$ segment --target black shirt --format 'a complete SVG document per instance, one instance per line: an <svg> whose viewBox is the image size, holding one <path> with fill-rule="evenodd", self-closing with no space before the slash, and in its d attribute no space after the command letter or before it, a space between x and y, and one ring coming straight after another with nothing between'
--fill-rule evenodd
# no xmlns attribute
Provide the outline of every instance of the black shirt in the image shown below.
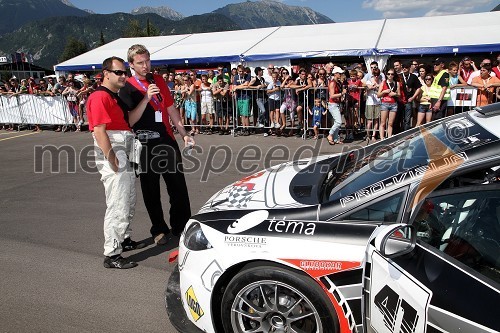
<svg viewBox="0 0 500 333"><path fill-rule="evenodd" d="M399 74L401 84L402 82L403 92L407 101L410 98L414 95L416 90L421 87L421 85L420 81L416 75L409 73L405 75L406 74L403 73Z"/></svg>
<svg viewBox="0 0 500 333"><path fill-rule="evenodd" d="M156 122L155 117L155 110L152 105L153 102L148 103L144 112L140 119L135 123L133 127L134 131L141 130L148 130L158 132L162 138L168 137L167 131L163 122ZM131 84L128 81L125 86L119 90L119 96L123 101L131 110L135 108L140 102L144 97L144 93L140 91Z"/></svg>

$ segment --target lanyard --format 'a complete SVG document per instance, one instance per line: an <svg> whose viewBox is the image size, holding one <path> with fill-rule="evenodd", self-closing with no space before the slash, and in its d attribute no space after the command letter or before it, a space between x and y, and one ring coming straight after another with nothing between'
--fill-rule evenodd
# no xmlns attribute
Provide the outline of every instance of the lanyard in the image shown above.
<svg viewBox="0 0 500 333"><path fill-rule="evenodd" d="M158 109L159 110L156 110L161 112L161 103L157 100L156 96L153 96L151 100L156 105ZM141 87L144 91L145 92L147 93L147 87L136 77L138 76L134 76L134 77L137 82Z"/></svg>
<svg viewBox="0 0 500 333"><path fill-rule="evenodd" d="M402 75L406 86L407 82L408 78L409 80L410 75L411 75L413 74L409 74L407 78L404 74L403 72Z"/></svg>
<svg viewBox="0 0 500 333"><path fill-rule="evenodd" d="M396 83L394 82L393 81L394 85L392 88L389 82L387 80L386 82L387 84L389 89L394 92L395 92L394 88L396 87Z"/></svg>

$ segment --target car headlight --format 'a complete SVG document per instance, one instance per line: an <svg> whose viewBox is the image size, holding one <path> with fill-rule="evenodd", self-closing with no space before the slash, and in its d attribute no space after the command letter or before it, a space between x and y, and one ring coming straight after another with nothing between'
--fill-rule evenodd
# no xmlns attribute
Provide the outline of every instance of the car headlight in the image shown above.
<svg viewBox="0 0 500 333"><path fill-rule="evenodd" d="M185 233L184 240L184 245L190 250L195 251L199 251L213 248L205 236L199 223L194 222L190 225Z"/></svg>

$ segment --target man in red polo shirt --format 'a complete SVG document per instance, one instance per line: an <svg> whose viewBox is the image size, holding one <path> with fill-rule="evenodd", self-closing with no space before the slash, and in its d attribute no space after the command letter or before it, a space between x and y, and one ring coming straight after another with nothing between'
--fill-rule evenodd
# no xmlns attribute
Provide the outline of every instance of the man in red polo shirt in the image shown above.
<svg viewBox="0 0 500 333"><path fill-rule="evenodd" d="M89 128L93 133L95 152L96 165L100 173L105 190L107 208L104 219L104 267L111 268L125 269L134 267L138 264L120 255L124 251L137 249L145 247L145 243L134 242L130 238L130 232L129 225L133 218L135 211L136 194L135 187L135 173L129 162L128 157L133 145L134 136L128 123L128 110L117 94L118 90L124 86L127 78L123 59L116 57L109 57L103 63L103 81L101 86L89 96L87 104ZM144 108L156 91L150 89L144 99L137 108Z"/></svg>

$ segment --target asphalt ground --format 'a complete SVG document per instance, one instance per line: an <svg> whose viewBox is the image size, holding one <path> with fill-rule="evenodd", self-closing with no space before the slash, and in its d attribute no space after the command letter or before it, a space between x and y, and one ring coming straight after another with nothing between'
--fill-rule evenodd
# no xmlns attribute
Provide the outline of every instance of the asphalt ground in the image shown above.
<svg viewBox="0 0 500 333"><path fill-rule="evenodd" d="M168 260L168 256L177 245L154 246L149 233L150 222L142 200L140 185L137 180L138 197L135 220L132 225L132 239L146 241L149 245L144 249L125 253L139 263L138 267L128 270L104 269L103 264L103 218L105 210L104 190L88 153L92 148L91 133L56 133L49 130L37 133L28 131L10 132L1 130L0 135L0 268L0 332L176 332L168 320L164 303L164 293L167 281L174 267ZM197 145L184 160L193 214L219 189L265 167L293 159L337 152L366 143L358 141L348 144L330 146L326 140L305 140L293 137L265 137L261 134L244 137L213 135L196 135ZM169 208L166 189L162 193L165 213Z"/></svg>

